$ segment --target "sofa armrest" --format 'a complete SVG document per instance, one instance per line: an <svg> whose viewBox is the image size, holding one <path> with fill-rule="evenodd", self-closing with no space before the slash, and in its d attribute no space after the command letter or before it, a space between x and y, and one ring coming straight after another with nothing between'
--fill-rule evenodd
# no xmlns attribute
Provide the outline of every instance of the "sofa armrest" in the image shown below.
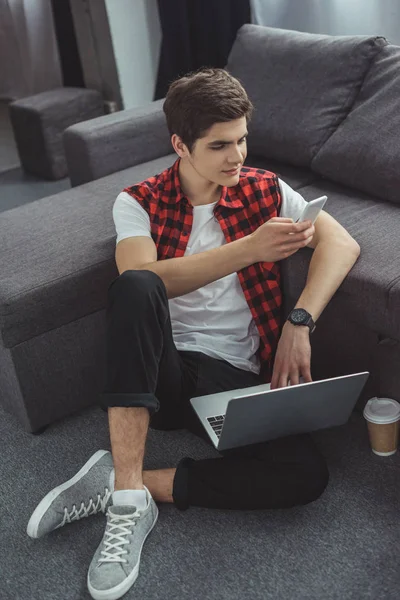
<svg viewBox="0 0 400 600"><path fill-rule="evenodd" d="M152 102L145 106L122 111L96 118L73 125L65 130L63 139L67 162L69 175L72 187L103 177L107 175L160 157L171 153L172 147L164 113L162 109L164 99Z"/></svg>

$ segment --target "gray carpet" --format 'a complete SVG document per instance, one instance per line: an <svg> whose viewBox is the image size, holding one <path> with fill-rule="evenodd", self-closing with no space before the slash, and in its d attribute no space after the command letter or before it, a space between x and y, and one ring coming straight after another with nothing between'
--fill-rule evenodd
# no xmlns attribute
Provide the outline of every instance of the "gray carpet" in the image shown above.
<svg viewBox="0 0 400 600"><path fill-rule="evenodd" d="M133 587L126 595L126 599L236 600L398 600L400 586L400 452L389 458L377 457L370 450L365 423L361 415L355 412L346 425L317 432L313 434L328 463L331 475L329 485L321 498L307 506L267 511L243 511L215 510L192 507L183 513L170 504L159 504L160 515L156 526L144 545L139 576ZM26 525L35 506L49 490L72 476L96 450L110 449L107 415L96 406L54 424L40 436L24 433L14 418L0 410L0 444L2 475L0 494L1 513L0 598L10 600L90 600L86 585L87 569L104 532L105 516L99 515L71 524L39 540L32 540L26 534ZM203 440L184 430L165 432L150 430L147 442L144 469L174 467L182 456L205 458L219 454Z"/></svg>

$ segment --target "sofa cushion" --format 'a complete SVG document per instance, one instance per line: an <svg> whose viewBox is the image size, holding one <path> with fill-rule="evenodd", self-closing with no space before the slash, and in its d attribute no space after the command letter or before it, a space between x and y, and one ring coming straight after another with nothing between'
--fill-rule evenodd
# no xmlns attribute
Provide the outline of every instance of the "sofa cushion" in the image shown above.
<svg viewBox="0 0 400 600"><path fill-rule="evenodd" d="M112 206L119 192L125 187L150 177L171 166L177 156L173 154L125 170L95 181L2 213L0 223L0 254L2 258L0 288L0 333L5 347L11 347L60 326L106 307L108 286L118 274L115 262L115 247L116 235L112 215Z"/></svg>
<svg viewBox="0 0 400 600"><path fill-rule="evenodd" d="M304 187L322 179L319 175L307 168L299 167L281 163L281 162L254 155L248 155L245 161L245 165L270 171L276 174L286 183L296 190L301 187Z"/></svg>
<svg viewBox="0 0 400 600"><path fill-rule="evenodd" d="M298 190L308 202L324 194L328 196L324 209L340 223L361 246L361 255L339 288L338 293L345 293L348 297L347 306L354 319L361 324L367 325L375 331L400 340L400 310L395 311L390 299L393 294L393 286L400 284L400 237L398 233L400 217L400 209L395 205L381 201L330 182L325 182L312 185ZM312 257L312 249L305 248L284 261L284 288L286 293L297 301L304 287L308 264Z"/></svg>
<svg viewBox="0 0 400 600"><path fill-rule="evenodd" d="M347 115L355 100L371 62L387 43L383 37L347 36L331 36L298 32L247 24L240 28L228 60L227 69L242 82L256 109L249 127L249 152L295 165L309 167L314 156Z"/></svg>
<svg viewBox="0 0 400 600"><path fill-rule="evenodd" d="M74 187L131 167L168 155L173 150L165 116L163 109L165 98L136 107L116 112L69 127L64 133L63 139L71 184Z"/></svg>
<svg viewBox="0 0 400 600"><path fill-rule="evenodd" d="M24 169L28 172L47 179L60 179L66 176L68 172L63 143L63 133L66 128L81 121L87 121L104 114L103 96L99 91L84 88L62 87L17 100L9 105L10 116L21 162Z"/></svg>
<svg viewBox="0 0 400 600"><path fill-rule="evenodd" d="M333 180L377 196L383 199L400 204L400 47L386 46L377 57L367 76L354 106L349 114L337 130L322 147L312 162L313 170Z"/></svg>

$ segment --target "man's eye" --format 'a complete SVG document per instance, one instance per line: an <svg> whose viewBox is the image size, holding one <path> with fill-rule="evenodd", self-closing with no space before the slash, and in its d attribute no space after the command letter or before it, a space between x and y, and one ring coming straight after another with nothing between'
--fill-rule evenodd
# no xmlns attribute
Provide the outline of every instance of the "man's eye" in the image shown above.
<svg viewBox="0 0 400 600"><path fill-rule="evenodd" d="M222 150L225 146L225 144L219 146L215 146L210 149L215 150ZM245 143L247 138L245 137L240 140L239 141L240 144Z"/></svg>

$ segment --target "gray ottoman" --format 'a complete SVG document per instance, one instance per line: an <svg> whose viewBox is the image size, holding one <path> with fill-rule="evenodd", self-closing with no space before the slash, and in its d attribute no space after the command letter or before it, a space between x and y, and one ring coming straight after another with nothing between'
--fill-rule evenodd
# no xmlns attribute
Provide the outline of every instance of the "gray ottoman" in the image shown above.
<svg viewBox="0 0 400 600"><path fill-rule="evenodd" d="M81 88L64 88L56 89L15 101L9 105L11 120L22 167L28 172L46 179L59 179L67 176L67 166L63 146L62 138L64 130L71 125L103 115L104 109L102 94L98 91Z"/></svg>

